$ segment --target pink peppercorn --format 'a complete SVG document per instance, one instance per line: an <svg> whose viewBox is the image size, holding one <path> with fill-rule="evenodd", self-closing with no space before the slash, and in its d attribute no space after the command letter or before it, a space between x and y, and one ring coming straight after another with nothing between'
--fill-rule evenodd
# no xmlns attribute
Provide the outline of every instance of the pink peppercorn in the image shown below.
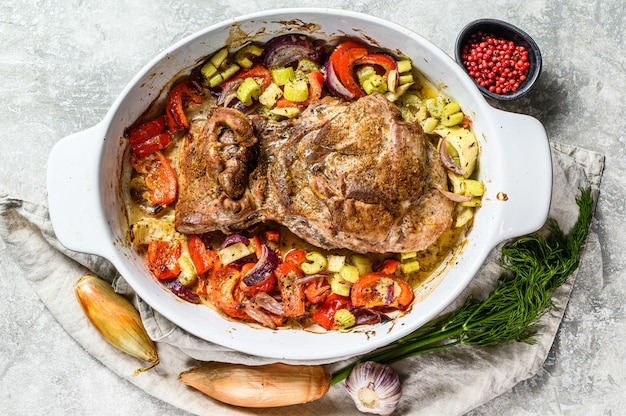
<svg viewBox="0 0 626 416"><path fill-rule="evenodd" d="M530 65L526 48L509 40L498 38L492 34L480 31L471 35L468 41L463 47L461 53L462 62L471 77L481 86L496 94L505 94L515 92L526 79L529 71Z"/></svg>

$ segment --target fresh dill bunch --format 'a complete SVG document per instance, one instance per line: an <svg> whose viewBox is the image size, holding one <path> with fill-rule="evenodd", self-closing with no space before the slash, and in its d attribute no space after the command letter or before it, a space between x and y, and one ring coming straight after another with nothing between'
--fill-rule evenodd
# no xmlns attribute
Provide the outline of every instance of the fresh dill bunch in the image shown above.
<svg viewBox="0 0 626 416"><path fill-rule="evenodd" d="M580 256L592 219L593 201L588 191L582 190L576 201L579 208L579 217L567 236L555 220L548 220L548 235L533 234L518 238L502 247L499 262L504 271L490 295L482 301L470 297L456 310L436 318L410 334L380 349L360 358L357 362L372 361L389 364L415 355L438 350L461 344L489 347L496 347L513 340L534 344L537 331L537 320L554 306L552 298L553 292L565 282L578 266ZM331 384L335 384L348 376L354 364L334 373Z"/></svg>

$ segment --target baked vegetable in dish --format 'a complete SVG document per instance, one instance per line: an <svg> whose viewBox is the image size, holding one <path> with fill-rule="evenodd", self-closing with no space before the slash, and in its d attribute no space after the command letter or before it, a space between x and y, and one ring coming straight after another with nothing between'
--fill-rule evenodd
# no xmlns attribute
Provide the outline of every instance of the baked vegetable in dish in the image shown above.
<svg viewBox="0 0 626 416"><path fill-rule="evenodd" d="M272 328L299 327L315 330L346 330L383 321L411 309L414 288L427 278L460 243L484 194L484 185L474 178L478 160L478 144L471 130L471 122L458 105L421 78L409 59L350 39L331 45L304 35L278 36L264 45L250 43L233 52L223 47L182 78L174 81L163 108L145 113L159 115L151 120L139 120L126 131L130 149L128 203L132 242L145 259L152 274L175 294L191 303L205 303L231 318Z"/></svg>

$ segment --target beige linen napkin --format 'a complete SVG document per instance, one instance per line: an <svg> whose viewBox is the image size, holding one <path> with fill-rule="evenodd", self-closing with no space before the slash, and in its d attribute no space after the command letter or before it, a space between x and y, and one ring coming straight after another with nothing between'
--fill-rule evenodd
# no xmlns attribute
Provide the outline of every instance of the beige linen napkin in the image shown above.
<svg viewBox="0 0 626 416"><path fill-rule="evenodd" d="M279 409L242 409L221 404L182 384L177 379L179 373L204 361L223 361L247 363L262 363L268 360L246 355L199 339L178 328L139 299L107 260L98 257L69 251L60 245L54 236L46 207L26 201L18 200L0 191L0 234L8 250L42 301L68 333L89 352L118 375L127 379L155 397L198 415L310 415L359 414L341 384L333 387L325 397L312 403ZM578 271L553 295L557 308L541 318L542 329L535 345L511 342L497 348L462 346L407 359L395 366L401 375L404 394L395 415L460 415L507 391L520 381L531 377L538 372L547 356L556 334L576 278L591 279L602 274L601 254L596 234L590 233ZM143 364L112 347L100 337L83 315L74 297L72 285L84 273L89 270L113 283L117 290L130 298L139 309L149 334L157 343L161 365L132 378L131 373ZM605 157L596 153L560 143L552 143L553 179L553 192L550 217L556 219L563 230L568 231L577 218L578 210L575 200L580 188L589 190L597 202ZM496 246L470 285L449 309L454 308L470 294L481 299L489 292L502 271L496 263L500 250ZM345 362L328 364L331 371Z"/></svg>

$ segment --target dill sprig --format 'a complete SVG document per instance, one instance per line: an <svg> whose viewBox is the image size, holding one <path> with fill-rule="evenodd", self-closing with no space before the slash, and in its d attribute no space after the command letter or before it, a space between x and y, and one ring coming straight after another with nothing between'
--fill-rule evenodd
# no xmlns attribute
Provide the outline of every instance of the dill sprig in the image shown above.
<svg viewBox="0 0 626 416"><path fill-rule="evenodd" d="M565 282L578 266L580 254L587 236L592 217L593 201L588 191L582 190L576 201L579 208L578 219L568 235L564 234L556 221L549 219L547 235L533 234L518 238L502 247L499 262L504 271L490 295L482 301L470 297L456 310L436 318L412 333L382 348L360 358L357 362L374 361L388 364L413 356L462 344L486 347L496 347L512 340L534 344L538 329L537 320L553 307L552 293ZM335 384L346 378L356 363L334 373L330 384Z"/></svg>

